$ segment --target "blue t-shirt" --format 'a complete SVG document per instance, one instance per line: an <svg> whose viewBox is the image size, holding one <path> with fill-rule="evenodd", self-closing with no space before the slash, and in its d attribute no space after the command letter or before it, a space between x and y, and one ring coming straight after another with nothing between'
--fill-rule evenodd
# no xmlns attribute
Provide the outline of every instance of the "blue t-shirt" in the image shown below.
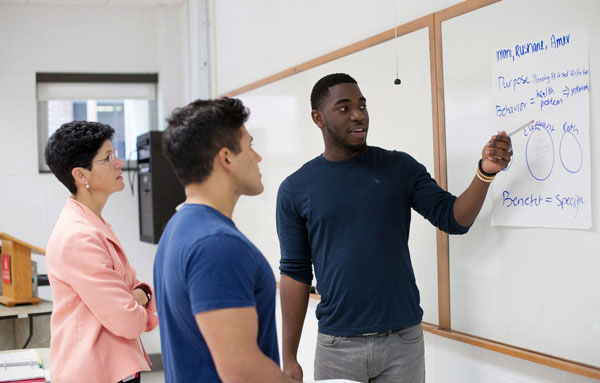
<svg viewBox="0 0 600 383"><path fill-rule="evenodd" d="M421 322L423 312L420 306L420 298L410 258L408 243L412 208L440 229L449 233L465 233L468 229L455 222L453 211L455 197L438 186L423 166L406 153L370 147L348 160L336 162L328 161L321 155L303 165L300 169L284 180L280 187L277 200L277 229L281 250L280 273L307 284L311 284L313 264L321 300L316 311L320 332L329 335L354 335L392 330L412 326Z"/></svg>
<svg viewBox="0 0 600 383"><path fill-rule="evenodd" d="M170 220L160 240L154 264L154 281L166 382L221 382L206 343L199 330L194 315L209 310L255 306L258 316L258 346L263 353L279 365L279 355L276 331L275 308L276 286L273 272L261 252L238 230L230 219L211 207L195 204L185 204Z"/></svg>

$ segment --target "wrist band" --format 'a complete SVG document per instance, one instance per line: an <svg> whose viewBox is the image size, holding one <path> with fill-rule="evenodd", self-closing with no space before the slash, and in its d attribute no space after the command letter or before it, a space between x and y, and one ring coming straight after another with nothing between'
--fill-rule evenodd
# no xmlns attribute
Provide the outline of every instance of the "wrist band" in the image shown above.
<svg viewBox="0 0 600 383"><path fill-rule="evenodd" d="M142 290L146 294L147 298L147 301L144 307L147 307L149 304L152 297L151 290L147 287L143 285L140 285L138 288Z"/></svg>
<svg viewBox="0 0 600 383"><path fill-rule="evenodd" d="M496 176L498 174L496 173L488 173L483 170L482 165L482 159L480 159L478 163L478 170L480 171L481 175L486 177L488 178L492 178Z"/></svg>

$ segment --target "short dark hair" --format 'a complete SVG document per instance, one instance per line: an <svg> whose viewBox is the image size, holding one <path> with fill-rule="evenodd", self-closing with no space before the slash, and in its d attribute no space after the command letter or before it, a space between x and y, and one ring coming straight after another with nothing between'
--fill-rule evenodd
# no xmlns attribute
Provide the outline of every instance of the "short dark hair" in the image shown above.
<svg viewBox="0 0 600 383"><path fill-rule="evenodd" d="M92 170L92 160L106 140L111 140L114 134L114 129L108 125L97 122L79 121L73 121L64 124L51 135L46 145L44 153L46 163L50 169L60 182L64 184L73 195L77 192L75 181L71 173L73 168L77 167L81 167Z"/></svg>
<svg viewBox="0 0 600 383"><path fill-rule="evenodd" d="M167 120L168 126L163 134L162 143L163 152L171 164L178 178L184 186L193 183L201 183L209 177L213 169L214 158L224 146L236 154L241 150L240 140L242 135L241 127L247 120L250 112L243 104L241 100L233 98L221 98L213 100L197 100L184 107L175 109Z"/></svg>
<svg viewBox="0 0 600 383"><path fill-rule="evenodd" d="M320 104L323 98L329 94L329 88L335 85L343 83L357 83L357 81L349 75L344 73L334 73L326 76L317 81L312 90L310 98L312 110L318 110L321 106Z"/></svg>

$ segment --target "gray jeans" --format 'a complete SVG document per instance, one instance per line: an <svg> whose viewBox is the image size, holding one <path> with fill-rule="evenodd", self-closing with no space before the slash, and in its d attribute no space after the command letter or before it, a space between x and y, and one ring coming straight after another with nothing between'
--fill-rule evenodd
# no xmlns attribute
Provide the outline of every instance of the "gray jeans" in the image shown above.
<svg viewBox="0 0 600 383"><path fill-rule="evenodd" d="M346 379L368 383L421 383L425 382L424 343L421 325L417 325L409 328L371 335L355 336L334 336L318 333L314 367L315 375L315 380L332 379Z"/></svg>

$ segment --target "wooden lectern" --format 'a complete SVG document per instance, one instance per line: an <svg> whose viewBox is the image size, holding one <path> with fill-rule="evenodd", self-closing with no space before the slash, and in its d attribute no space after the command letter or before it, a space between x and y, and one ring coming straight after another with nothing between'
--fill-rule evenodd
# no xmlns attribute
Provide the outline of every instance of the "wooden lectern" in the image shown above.
<svg viewBox="0 0 600 383"><path fill-rule="evenodd" d="M0 232L0 237L2 245L1 257L2 283L2 296L0 296L0 303L10 307L19 304L37 304L42 300L37 297L33 297L32 287L31 264L31 251L45 255L45 250L22 241L5 233Z"/></svg>

